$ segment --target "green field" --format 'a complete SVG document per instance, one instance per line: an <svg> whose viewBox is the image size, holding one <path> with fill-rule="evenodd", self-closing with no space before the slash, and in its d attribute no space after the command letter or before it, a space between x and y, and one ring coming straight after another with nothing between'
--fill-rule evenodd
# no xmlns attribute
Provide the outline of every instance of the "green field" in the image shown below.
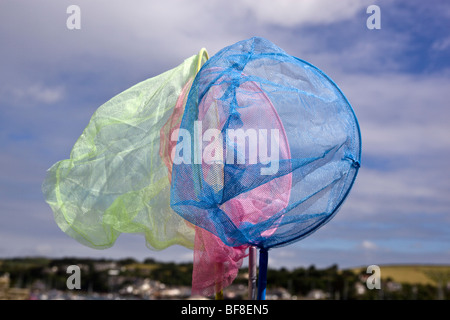
<svg viewBox="0 0 450 320"><path fill-rule="evenodd" d="M380 265L381 279L385 280L390 279L396 282L402 283L419 284L425 284L438 285L440 281L444 285L450 281L450 265ZM351 268L352 272L360 273L363 269L365 273L366 268Z"/></svg>

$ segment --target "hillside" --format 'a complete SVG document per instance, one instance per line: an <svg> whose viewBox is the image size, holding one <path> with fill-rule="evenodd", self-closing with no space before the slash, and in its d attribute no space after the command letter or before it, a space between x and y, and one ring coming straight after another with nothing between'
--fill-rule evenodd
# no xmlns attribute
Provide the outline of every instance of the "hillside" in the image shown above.
<svg viewBox="0 0 450 320"><path fill-rule="evenodd" d="M401 283L431 285L436 286L440 282L445 285L446 283L450 282L450 265L380 265L381 275L381 279L384 280L390 279L396 282ZM361 273L362 269L365 273L366 267L351 268L354 273Z"/></svg>
<svg viewBox="0 0 450 320"><path fill-rule="evenodd" d="M0 294L11 296L15 291L24 289L36 299L71 299L72 291L67 287L68 267L75 265L80 268L79 281L81 290L76 294L83 294L89 299L95 299L100 295L107 299L170 299L176 293L179 299L189 298L193 267L192 263L160 262L150 258L143 261L138 261L132 258L118 260L65 257L57 259L37 257L0 259L0 279L4 283L0 287ZM381 277L381 290L372 290L366 284L366 280L369 276L366 266L348 269L339 269L337 264L321 270L312 265L308 267L300 267L290 270L284 269L268 269L268 278L267 295L274 299L334 299L355 300L378 299L394 300L409 299L419 300L450 299L450 265L380 265ZM244 299L247 294L247 268L242 268L233 283L225 292L229 299Z"/></svg>

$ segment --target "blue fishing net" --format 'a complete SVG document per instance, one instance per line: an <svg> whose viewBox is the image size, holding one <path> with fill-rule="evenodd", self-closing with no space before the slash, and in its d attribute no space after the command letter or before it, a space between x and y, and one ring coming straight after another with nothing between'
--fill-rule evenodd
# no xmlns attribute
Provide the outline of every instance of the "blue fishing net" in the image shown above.
<svg viewBox="0 0 450 320"><path fill-rule="evenodd" d="M170 204L173 210L190 222L210 232L221 239L227 246L253 245L265 250L290 244L307 236L329 221L336 213L349 193L359 169L361 147L360 132L356 117L348 101L336 84L325 74L313 65L290 55L266 39L255 37L224 48L205 63L195 78L188 96L180 127L171 138L176 142L173 152L173 161Z"/></svg>

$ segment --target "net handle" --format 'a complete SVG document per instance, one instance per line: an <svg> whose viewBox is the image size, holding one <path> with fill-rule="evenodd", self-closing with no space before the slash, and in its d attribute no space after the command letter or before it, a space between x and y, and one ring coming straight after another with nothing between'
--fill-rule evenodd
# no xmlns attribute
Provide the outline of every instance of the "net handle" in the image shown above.
<svg viewBox="0 0 450 320"><path fill-rule="evenodd" d="M264 248L260 248L259 267L258 288L258 300L265 300L266 296L267 277L268 255L268 250Z"/></svg>
<svg viewBox="0 0 450 320"><path fill-rule="evenodd" d="M249 264L248 291L248 299L250 300L254 300L256 299L257 279L257 248L253 246L250 246L249 251Z"/></svg>

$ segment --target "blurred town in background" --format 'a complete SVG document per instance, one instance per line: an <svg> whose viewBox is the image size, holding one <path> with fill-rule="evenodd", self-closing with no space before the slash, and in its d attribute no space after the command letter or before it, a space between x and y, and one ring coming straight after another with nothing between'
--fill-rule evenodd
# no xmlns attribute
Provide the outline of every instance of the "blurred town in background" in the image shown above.
<svg viewBox="0 0 450 320"><path fill-rule="evenodd" d="M117 260L71 258L52 259L36 257L34 258L22 258L0 259L0 300L20 300L24 299L43 300L106 300L137 299L141 300L170 299L213 299L214 297L191 296L192 263L174 263L160 262L150 259L139 261L132 258ZM317 269L313 266L293 269L268 269L268 285L266 297L269 300L311 300L320 299L343 300L365 300L369 299L392 300L450 300L450 266L426 266L416 265L380 266L381 274L380 288L371 288L367 283L371 274L365 267L341 270L335 265L322 269ZM224 299L242 300L248 297L248 269L242 268L233 284L224 290ZM68 289L68 283L72 274L68 266L77 266L79 270L79 288Z"/></svg>

